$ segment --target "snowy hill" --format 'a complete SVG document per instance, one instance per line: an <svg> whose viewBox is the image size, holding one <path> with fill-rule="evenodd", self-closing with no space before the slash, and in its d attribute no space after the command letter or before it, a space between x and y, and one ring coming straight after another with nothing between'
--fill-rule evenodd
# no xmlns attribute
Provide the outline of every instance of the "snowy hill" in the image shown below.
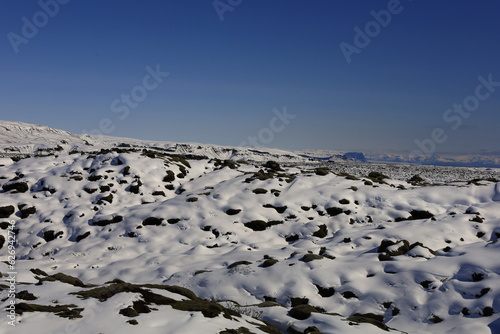
<svg viewBox="0 0 500 334"><path fill-rule="evenodd" d="M78 135L65 131L51 128L46 126L18 122L0 121L0 156L11 156L42 155L57 152L70 152L74 151L89 152L116 147L142 149L146 148L169 153L187 155L198 158L211 158L222 159L260 161L275 160L281 162L304 162L309 160L291 152L275 149L266 149L235 147L190 143L158 142L106 136Z"/></svg>
<svg viewBox="0 0 500 334"><path fill-rule="evenodd" d="M15 245L16 263L0 262L2 307L10 306L8 272L16 271L15 330L21 333L40 331L58 333L71 328L87 333L402 333L500 333L500 267L497 260L500 231L500 183L492 177L479 179L474 169L463 170L459 180L435 183L429 178L388 179L374 166L366 165L352 176L348 170L333 172L328 168L297 164L249 163L218 159L189 158L193 152L208 155L208 147L159 143L152 144L126 139L95 142L92 151L75 151L74 146L89 146L82 137L43 129L26 131L35 138L42 130L51 133L54 143L63 137L71 147L46 156L0 159L0 257L8 262L9 246ZM214 148L214 153L224 158L236 155ZM265 152L265 156L282 157L275 153ZM188 153L188 158L177 154L182 150ZM148 144L150 149L136 149Z"/></svg>
<svg viewBox="0 0 500 334"><path fill-rule="evenodd" d="M91 146L90 136L81 135L81 136L72 134L66 131L54 129L46 126L29 124L20 122L16 122L0 121L0 153L21 154L31 154L49 151L60 151L65 149L69 149L74 146Z"/></svg>
<svg viewBox="0 0 500 334"><path fill-rule="evenodd" d="M340 333L500 333L500 267L496 260L500 230L500 170L487 168L462 168L363 164L359 153L304 152L294 153L278 150L242 148L77 135L47 127L17 122L0 122L0 188L0 278L0 299L19 332L39 331L58 333L70 327L89 333ZM15 270L15 302L11 313L8 308L13 298L9 278ZM308 155L325 158L311 164Z"/></svg>

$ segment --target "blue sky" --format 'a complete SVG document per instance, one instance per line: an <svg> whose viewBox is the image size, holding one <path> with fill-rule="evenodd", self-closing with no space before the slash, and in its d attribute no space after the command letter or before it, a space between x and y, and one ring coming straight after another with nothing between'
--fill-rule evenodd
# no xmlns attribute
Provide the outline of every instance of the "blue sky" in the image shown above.
<svg viewBox="0 0 500 334"><path fill-rule="evenodd" d="M484 98L473 100L481 77L500 83L500 3L496 1L395 1L217 0L217 11L212 0L170 1L24 0L1 2L0 83L0 119L41 124L76 132L103 130L109 135L145 139L237 145L252 138L257 145L290 149L391 150L427 150L434 152L459 152L500 151L500 87L478 88ZM466 101L472 103L471 112L460 114L447 110ZM158 68L169 75L154 81L149 72ZM273 111L285 109L291 116L283 123ZM340 45L349 45L357 51L346 57ZM367 36L356 41L356 27ZM133 96L129 105L121 99L127 95ZM442 129L438 136L433 136L434 129ZM28 28L33 23L36 33Z"/></svg>

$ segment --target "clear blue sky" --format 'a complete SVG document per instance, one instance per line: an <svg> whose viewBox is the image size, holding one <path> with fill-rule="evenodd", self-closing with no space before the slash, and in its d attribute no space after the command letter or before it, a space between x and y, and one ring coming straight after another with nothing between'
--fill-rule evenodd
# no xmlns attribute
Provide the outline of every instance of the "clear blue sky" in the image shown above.
<svg viewBox="0 0 500 334"><path fill-rule="evenodd" d="M57 13L51 17L43 12L38 1L1 1L0 119L42 124L78 133L98 129L102 119L109 119L110 135L145 139L237 145L251 136L257 137L258 144L286 149L411 150L417 148L415 141L434 140L437 152L476 152L480 150L500 150L500 86L483 99L467 118L455 112L446 114L446 110L474 95L481 76L500 83L500 1L404 0L396 7L394 1L219 0L231 9L218 14L211 0L170 1L134 0L107 1L97 0L62 0ZM355 26L364 31L367 23L372 30L369 44L359 46L348 64L340 45L342 41L355 47ZM150 90L144 90L143 80L148 74L147 67L154 69L159 64L161 71L170 73L157 87L153 78L145 78ZM296 115L286 126L274 119L273 109L286 107L288 114ZM377 24L371 12L389 9L393 11L389 24ZM132 109L120 99L133 91L140 100ZM448 139L438 143L430 136L434 128L441 128ZM40 25L35 36L26 26L26 21ZM57 0L41 0L49 5Z"/></svg>

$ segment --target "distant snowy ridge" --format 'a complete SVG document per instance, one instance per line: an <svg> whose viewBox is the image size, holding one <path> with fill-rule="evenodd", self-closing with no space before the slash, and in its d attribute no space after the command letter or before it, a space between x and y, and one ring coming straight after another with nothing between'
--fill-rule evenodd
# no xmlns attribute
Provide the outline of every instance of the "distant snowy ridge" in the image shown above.
<svg viewBox="0 0 500 334"><path fill-rule="evenodd" d="M32 154L49 150L62 150L69 149L73 146L90 146L92 139L89 135L76 135L66 131L56 129L41 125L37 125L19 122L0 121L0 153L21 154Z"/></svg>
<svg viewBox="0 0 500 334"><path fill-rule="evenodd" d="M366 162L367 160L364 153L358 152L346 152L323 150L305 150L301 151L296 151L294 152L302 156L310 159L328 162Z"/></svg>
<svg viewBox="0 0 500 334"><path fill-rule="evenodd" d="M175 154L179 154L203 158L214 158L218 159L260 161L275 160L281 162L304 162L310 160L295 153L278 149L260 148L234 147L192 143L179 143L164 141L152 141L106 136L97 136L85 134L79 135L45 126L18 122L0 121L0 155L6 156L19 155L42 155L47 153L63 151L67 152L74 151L81 151L88 152L113 147L126 147L138 149L153 149Z"/></svg>

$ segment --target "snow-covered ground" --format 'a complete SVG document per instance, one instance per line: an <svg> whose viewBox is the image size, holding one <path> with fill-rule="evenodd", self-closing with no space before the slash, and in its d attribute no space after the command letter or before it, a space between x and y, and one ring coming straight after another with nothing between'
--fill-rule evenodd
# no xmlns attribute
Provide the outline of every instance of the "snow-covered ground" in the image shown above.
<svg viewBox="0 0 500 334"><path fill-rule="evenodd" d="M406 180L411 179L414 175L419 175L425 182L433 184L447 184L455 182L465 182L467 183L476 179L496 179L500 180L500 168L470 167L433 166L413 164L384 164L362 163L352 162L348 163L322 164L337 173L346 173L358 177L362 177L367 175L374 170L382 173L392 179L401 180Z"/></svg>
<svg viewBox="0 0 500 334"><path fill-rule="evenodd" d="M500 264L498 260L500 228L500 186L495 169L423 169L417 166L396 166L348 164L323 165L227 161L216 159L187 159L167 151L147 150L109 144L109 150L59 150L50 155L24 158L0 158L0 232L0 265L2 310L9 305L8 259L9 231L15 231L16 311L14 326L8 325L8 310L4 311L0 333L279 333L500 333Z"/></svg>

